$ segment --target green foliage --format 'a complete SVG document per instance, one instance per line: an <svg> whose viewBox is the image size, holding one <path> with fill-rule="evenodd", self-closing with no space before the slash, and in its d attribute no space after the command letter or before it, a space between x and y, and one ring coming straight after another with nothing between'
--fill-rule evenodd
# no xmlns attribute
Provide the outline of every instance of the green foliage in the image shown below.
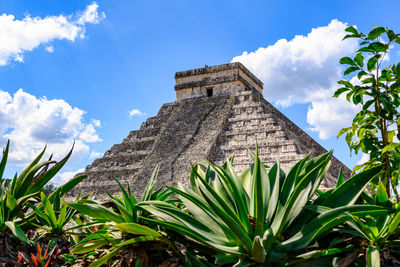
<svg viewBox="0 0 400 267"><path fill-rule="evenodd" d="M179 253L172 242L162 234L157 231L157 227L154 229L146 225L141 217L145 211L138 208L137 204L143 201L148 201L153 200L168 203L167 198L173 193L168 190L160 189L154 192L154 187L158 173L159 166L157 166L148 182L140 202L133 196L129 186L127 191L116 177L115 179L121 189L122 199L109 194L113 208L108 208L97 202L92 200L79 200L75 203L68 203L68 206L76 210L97 220L102 220L100 224L112 226L104 230L97 231L78 242L71 252L71 254L84 254L94 252L100 248L104 248L100 257L89 266L100 266L108 262L118 253L137 243L146 242L150 242L163 243L168 245L178 253ZM136 261L140 262L140 257L136 257Z"/></svg>
<svg viewBox="0 0 400 267"><path fill-rule="evenodd" d="M390 195L390 183L398 201L400 200L396 187L400 180L400 144L395 141L394 137L400 138L400 115L399 111L400 101L400 63L384 66L384 61L393 45L400 44L400 35L387 28L377 27L366 35L351 26L346 29L348 33L343 39L356 38L361 42L354 58L344 57L339 62L348 66L343 75L348 75L355 72L359 82L350 80L342 80L337 83L343 86L334 93L335 98L346 93L346 99L356 105L361 105L362 109L355 116L351 126L343 129L339 132L338 137L345 134L345 139L351 150L357 154L360 150L370 156L369 161L355 168L354 171L370 168L376 166L382 166L382 172L379 179L375 179L371 185L375 188L381 180Z"/></svg>
<svg viewBox="0 0 400 267"><path fill-rule="evenodd" d="M324 196L324 201L337 201L332 209L312 204L314 210L323 211L318 215L298 217L305 212L306 205L313 202L313 197L330 164L331 152L313 159L307 157L296 164L286 175L279 167L279 163L274 164L268 172L259 159L257 150L253 165L239 176L235 172L232 165L233 157L222 166L218 166L208 163L193 166L190 178L190 188L179 183L178 188L171 188L185 205L183 209L172 204L159 201L147 201L136 204L157 219L147 217L148 223L154 223L181 234L203 245L211 248L218 252L216 259L216 264L230 264L235 263L241 265L260 263L277 263L281 264L328 255L328 251L306 255L304 249L312 249L309 245L322 235L328 232L334 227L344 222L352 220L352 216L356 215L362 217L371 214L384 214L388 213L387 209L373 205L351 205L370 180L361 175L365 182L355 191L353 196L346 196L345 192L352 184L347 181ZM300 225L299 229L294 228Z"/></svg>
<svg viewBox="0 0 400 267"><path fill-rule="evenodd" d="M38 228L37 231L40 235L36 238L39 239L47 235L54 237L61 237L66 238L66 235L70 235L77 234L73 230L81 228L80 225L72 227L71 224L77 212L77 211L67 206L64 196L61 199L59 195L61 193L56 190L53 204L50 200L42 191L40 194L41 202L36 206L30 203L27 203L27 206L31 208L33 211L32 215L36 215L32 224ZM66 228L66 224L70 224L70 226Z"/></svg>
<svg viewBox="0 0 400 267"><path fill-rule="evenodd" d="M19 176L15 175L11 181L2 180L8 156L9 146L9 142L8 142L4 151L2 159L0 163L0 178L1 182L0 191L0 236L10 232L24 243L28 244L29 241L26 235L20 226L26 220L25 215L28 207L26 203L35 203L39 201L37 198L43 188L57 173L66 162L72 153L72 149L64 159L59 162L51 161L39 162L43 156L45 148L37 157ZM60 194L64 194L70 190L70 186L79 181L74 181L59 189Z"/></svg>

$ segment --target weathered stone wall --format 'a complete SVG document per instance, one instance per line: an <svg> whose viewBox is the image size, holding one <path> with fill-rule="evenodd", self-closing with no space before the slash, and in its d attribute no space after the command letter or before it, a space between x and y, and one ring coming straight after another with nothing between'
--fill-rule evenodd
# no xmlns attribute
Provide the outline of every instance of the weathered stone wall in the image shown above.
<svg viewBox="0 0 400 267"><path fill-rule="evenodd" d="M226 64L181 72L176 73L175 77L176 83L175 89L176 91L176 100L179 101L190 98L207 96L207 89L213 90L213 96L217 96L231 94L237 92L243 91L249 88L256 90L262 93L262 82L259 80L240 63L232 63L230 64Z"/></svg>
<svg viewBox="0 0 400 267"><path fill-rule="evenodd" d="M326 150L285 116L265 100L261 94L253 90L248 91L241 92L234 95L234 103L232 111L217 147L214 160L219 163L224 162L227 158L233 154L235 155L234 166L237 171L241 172L251 164L251 159L248 153L248 149L255 149L258 142L260 159L265 163L270 166L274 165L275 160L279 160L281 168L286 172L298 161L303 158L309 153L314 157L327 152ZM342 163L333 157L331 166L327 175L321 185L322 189L330 188L335 185L337 176L340 168L342 167L345 177L350 177L351 171Z"/></svg>

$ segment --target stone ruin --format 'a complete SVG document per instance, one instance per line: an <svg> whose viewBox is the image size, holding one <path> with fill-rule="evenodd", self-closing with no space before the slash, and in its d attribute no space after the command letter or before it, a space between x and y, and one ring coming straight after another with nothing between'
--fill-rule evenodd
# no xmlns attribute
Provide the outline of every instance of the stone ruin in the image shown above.
<svg viewBox="0 0 400 267"><path fill-rule="evenodd" d="M136 196L141 195L156 165L161 164L156 186L175 185L180 182L188 185L190 169L196 163L204 159L221 164L234 153L234 167L240 174L252 161L247 149L255 149L257 140L261 161L270 166L278 159L282 169L286 171L310 152L312 157L326 153L325 149L262 97L263 83L240 63L231 63L179 72L175 74L176 101L162 105L157 115L144 121L139 130L132 131L120 144L115 145L85 169L86 178L75 188L73 194L80 192L91 193L97 198L104 198L107 192L118 195L120 189L113 178L117 177L123 184L129 184ZM345 177L350 177L351 171L342 163L333 156L331 166L326 177L322 183L321 188L329 188L335 185L339 170L341 167Z"/></svg>

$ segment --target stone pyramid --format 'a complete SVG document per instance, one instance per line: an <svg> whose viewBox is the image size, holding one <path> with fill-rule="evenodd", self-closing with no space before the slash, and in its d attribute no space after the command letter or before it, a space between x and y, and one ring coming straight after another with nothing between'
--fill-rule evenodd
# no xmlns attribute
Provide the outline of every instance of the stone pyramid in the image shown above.
<svg viewBox="0 0 400 267"><path fill-rule="evenodd" d="M276 159L280 161L282 169L286 171L310 152L312 157L327 152L323 147L264 99L262 94L263 88L262 82L240 63L231 63L179 72L175 74L176 86L176 102L163 104L156 116L147 119L141 126L139 130L133 131L119 144L115 145L100 158L96 159L92 164L86 167L87 178L75 188L74 192L93 193L96 198L104 198L107 193L118 193L119 189L113 177L117 177L123 184L129 184L136 195L141 195L148 180L157 164L161 164L157 185L175 185L179 182L188 183L191 166L204 159L220 164L233 154L235 155L234 166L239 173L252 162L247 149L254 149L258 141L261 160L268 165L272 165ZM335 185L339 169L342 168L345 177L349 177L351 172L345 165L334 157L328 173L320 188L329 188Z"/></svg>

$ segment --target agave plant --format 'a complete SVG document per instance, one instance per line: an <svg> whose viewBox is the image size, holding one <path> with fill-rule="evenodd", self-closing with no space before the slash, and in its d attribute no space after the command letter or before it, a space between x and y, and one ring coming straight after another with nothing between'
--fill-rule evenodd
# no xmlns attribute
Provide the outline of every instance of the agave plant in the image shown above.
<svg viewBox="0 0 400 267"><path fill-rule="evenodd" d="M173 193L168 190L161 189L154 191L155 184L159 168L158 165L153 172L151 177L139 202L133 195L129 186L127 191L116 177L115 179L121 189L122 199L109 194L110 199L115 209L105 207L101 203L91 200L79 200L75 203L68 203L68 206L78 211L82 214L89 216L97 220L103 220L101 224L109 226L109 228L97 231L82 240L72 249L71 254L84 254L92 252L100 248L104 248L104 253L90 266L100 266L108 262L111 258L119 253L122 253L129 248L143 242L153 242L166 244L177 251L174 244L167 238L163 234L159 233L157 228L153 229L146 225L141 217L145 211L137 208L137 204L146 201L154 200L168 203L167 198ZM140 264L141 255L133 257L136 264Z"/></svg>
<svg viewBox="0 0 400 267"><path fill-rule="evenodd" d="M28 209L27 202L35 203L39 201L37 198L43 188L57 173L63 166L71 155L73 149L68 153L66 157L59 162L52 161L52 160L40 162L45 152L45 147L42 151L36 158L19 176L15 175L10 182L2 179L8 157L9 147L9 140L3 152L2 159L0 163L0 180L2 180L0 187L0 236L6 238L9 233L11 233L24 243L29 244L28 238L20 226L27 221L26 214ZM61 194L65 194L84 177L78 177L56 190ZM0 254L8 252L0 247ZM54 198L53 194L50 198ZM5 240L5 245L8 243Z"/></svg>
<svg viewBox="0 0 400 267"><path fill-rule="evenodd" d="M400 206L397 202L392 202L388 197L385 186L380 182L374 197L366 190L361 196L364 205L373 204L394 211L386 214L370 215L362 217L356 215L352 215L352 221L347 221L346 225L337 229L337 233L349 234L353 236L352 240L344 239L343 242L337 242L338 248L340 245L347 246L350 244L354 244L348 252L347 256L341 261L350 264L358 258L363 255L367 267L380 266L381 262L395 266L400 265L400 261L398 259L400 255Z"/></svg>
<svg viewBox="0 0 400 267"><path fill-rule="evenodd" d="M292 233L288 231L305 208L306 204L312 203L314 195L330 164L331 152L312 159L308 156L298 162L286 175L279 167L278 161L267 171L264 165L259 161L257 148L252 166L246 170L239 176L234 170L232 165L233 157L222 166L214 165L210 163L198 164L193 167L190 178L190 187L179 184L177 188L170 188L180 199L184 203L185 209L180 208L172 204L159 201L147 201L136 204L151 215L145 219L186 236L202 245L212 248L217 251L216 264L269 264L273 263L283 265L295 260L307 258L303 250L312 242L335 226L343 222L351 220L354 215L362 217L368 214L388 214L387 209L373 205L342 205L313 216L297 232Z"/></svg>
<svg viewBox="0 0 400 267"><path fill-rule="evenodd" d="M36 215L35 222L31 222L33 226L37 226L39 235L36 239L39 239L47 235L49 236L66 238L67 235L72 235L77 233L72 231L84 227L81 225L73 226L72 222L76 217L77 211L67 206L64 195L61 199L59 196L60 192L56 190L53 204L50 201L50 196L49 198L42 192L40 193L41 201L40 205L36 206L30 203L27 203L27 206L33 210L33 214Z"/></svg>

